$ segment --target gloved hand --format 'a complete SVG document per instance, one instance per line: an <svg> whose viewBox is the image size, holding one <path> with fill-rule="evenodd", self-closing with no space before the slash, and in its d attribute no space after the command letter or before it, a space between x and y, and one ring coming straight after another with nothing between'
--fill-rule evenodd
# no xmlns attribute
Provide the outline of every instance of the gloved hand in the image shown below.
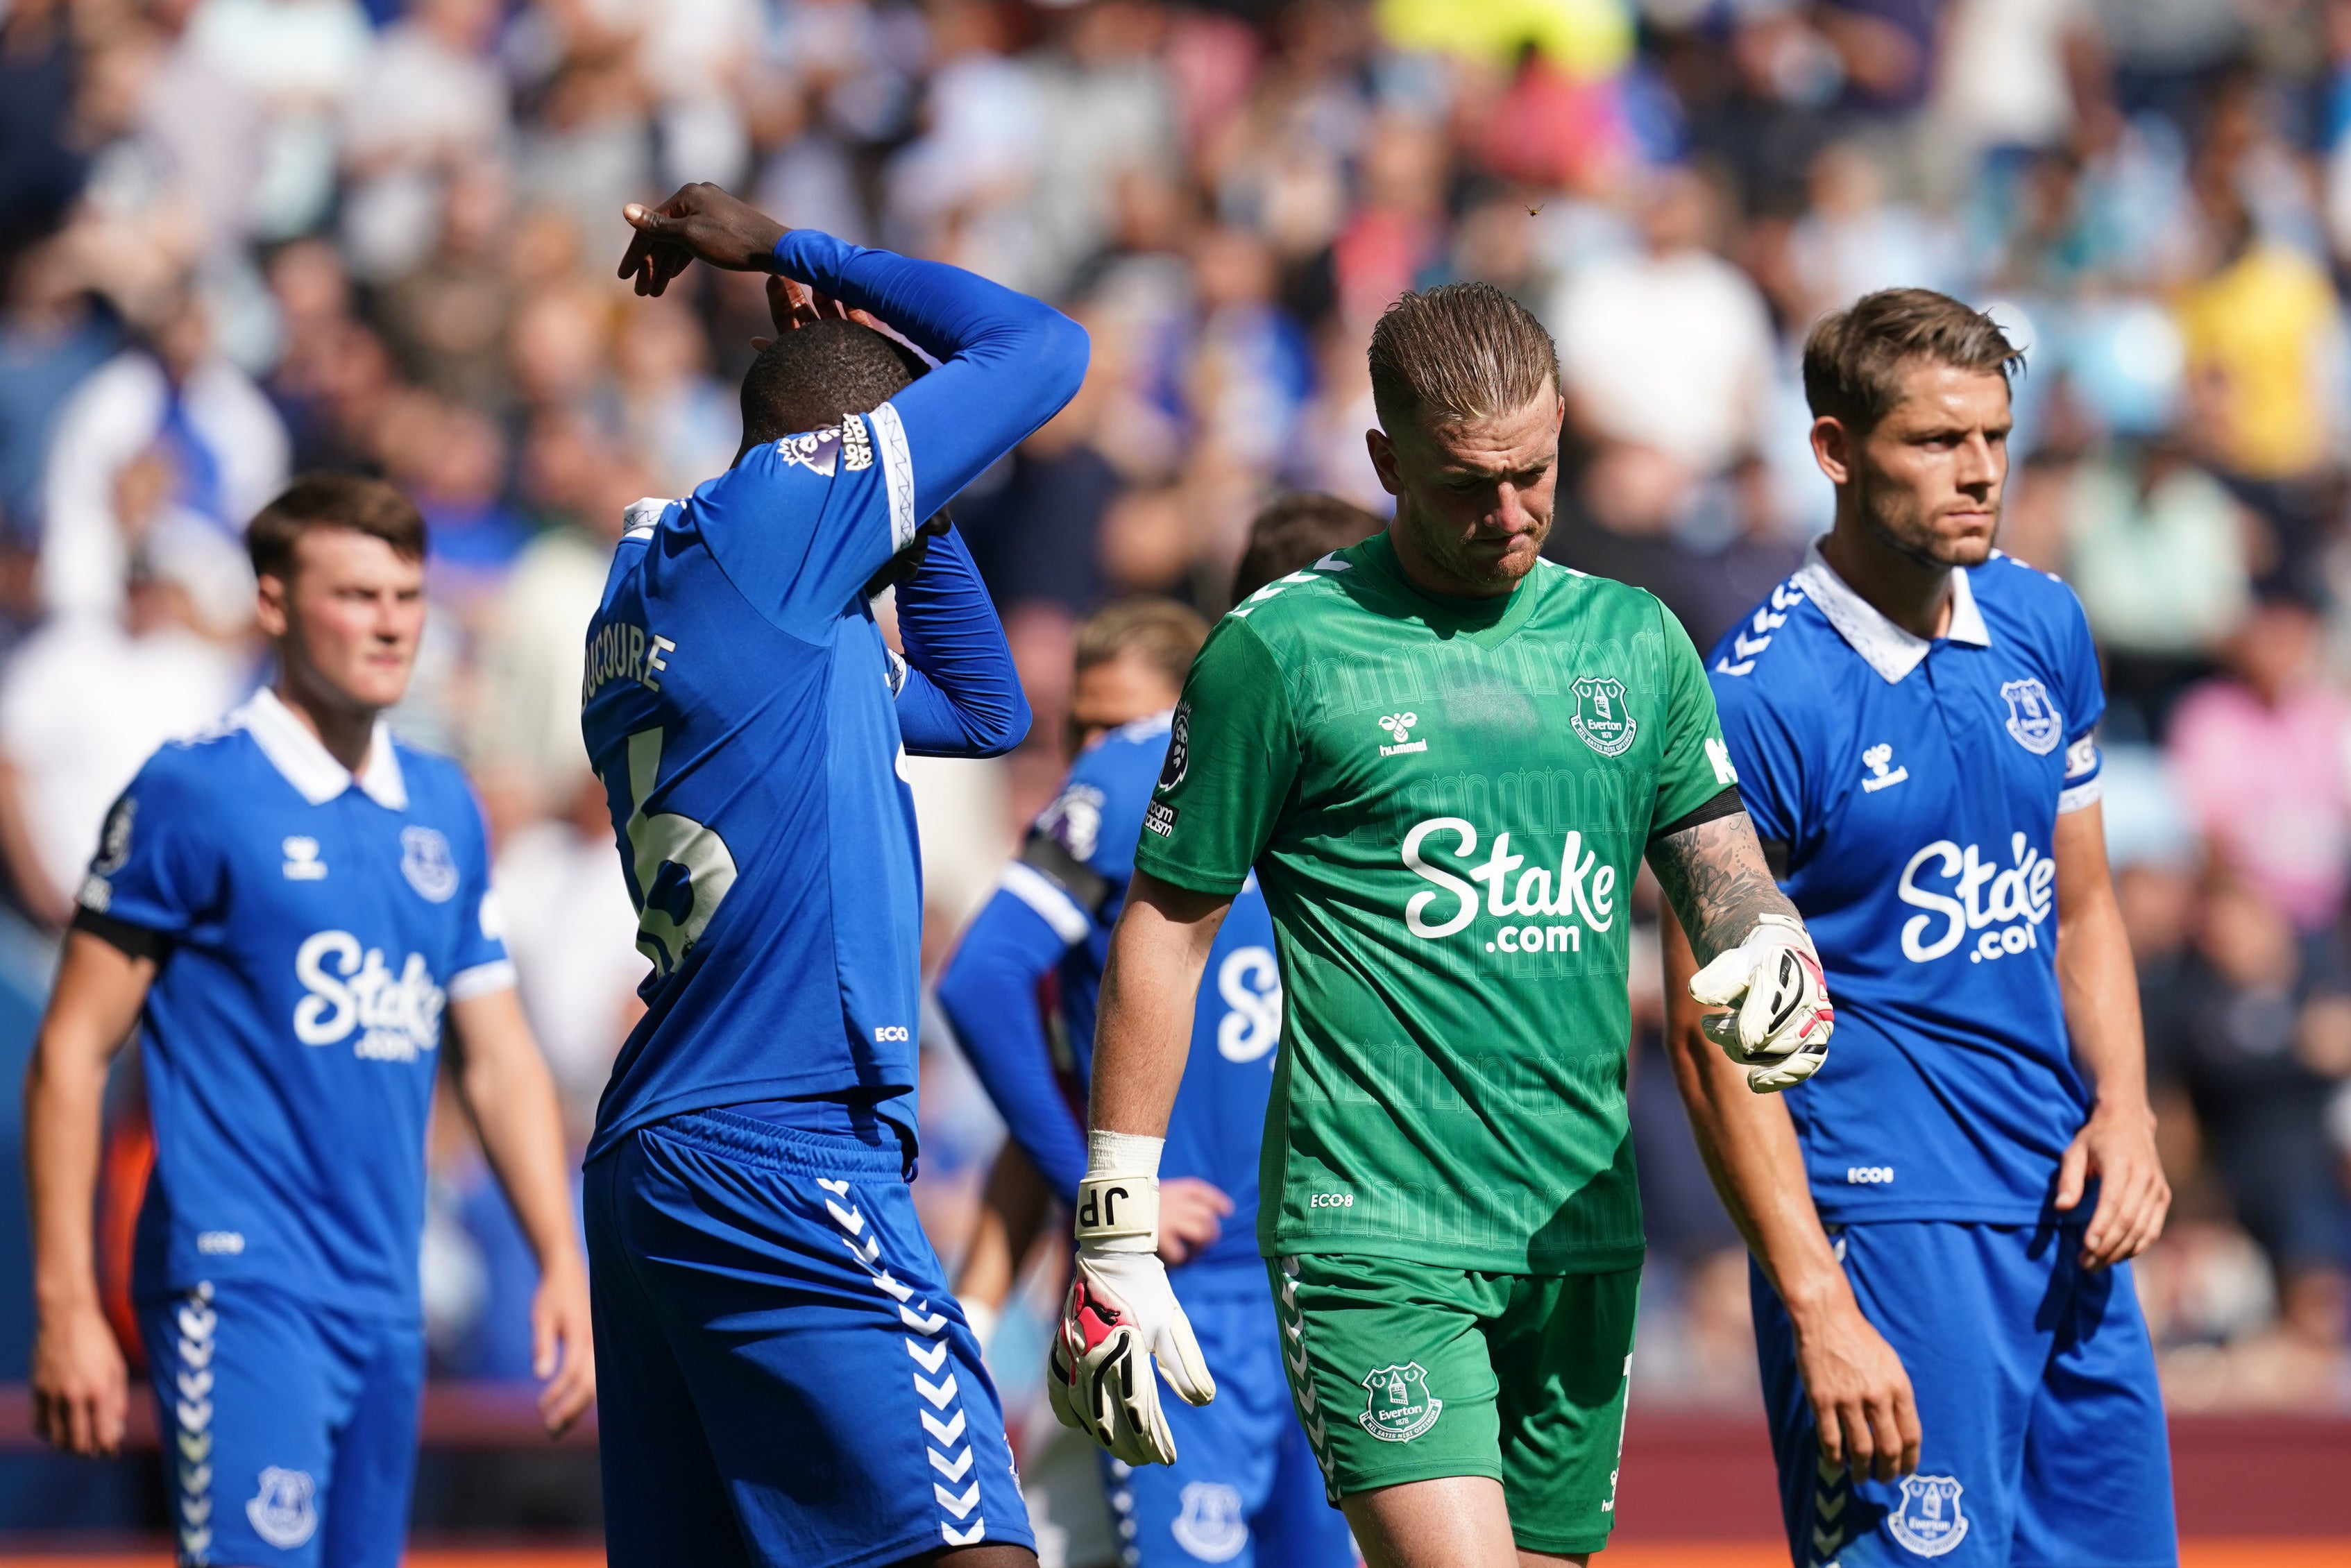
<svg viewBox="0 0 2351 1568"><path fill-rule="evenodd" d="M1719 955L1693 977L1688 988L1693 999L1704 1005L1732 1008L1731 1013L1703 1019L1700 1029L1735 1061L1748 1068L1749 1087L1757 1093L1777 1092L1811 1077L1823 1065L1834 1024L1834 1010L1813 943L1800 923L1783 915L1764 915L1742 944Z"/></svg>
<svg viewBox="0 0 2351 1568"><path fill-rule="evenodd" d="M1158 1211L1157 1166L1163 1139L1097 1132L1091 1135L1089 1173L1079 1186L1076 1222L1076 1273L1049 1359L1049 1393L1056 1416L1128 1464L1172 1463L1176 1452L1147 1354L1177 1394L1192 1405L1205 1405L1214 1397L1214 1384L1155 1249Z"/></svg>

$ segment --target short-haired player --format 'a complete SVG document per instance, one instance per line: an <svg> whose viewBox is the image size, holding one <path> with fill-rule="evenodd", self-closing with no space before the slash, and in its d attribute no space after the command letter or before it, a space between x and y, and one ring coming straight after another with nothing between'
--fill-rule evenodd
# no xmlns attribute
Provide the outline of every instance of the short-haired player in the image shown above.
<svg viewBox="0 0 2351 1568"><path fill-rule="evenodd" d="M1078 1187L1078 1271L1060 1335L1065 1413L1123 1458L1165 1459L1170 1427L1145 1355L1188 1402L1210 1394L1182 1306L1153 1247L1155 1184L1192 1039L1195 997L1222 921L1253 875L1270 910L1284 994L1283 1041L1266 1125L1259 1222L1296 1408L1336 1501L1374 1568L1582 1562L1609 1539L1642 1241L1625 1117L1628 891L1645 859L1698 939L1710 992L1745 1004L1727 1040L1759 1090L1797 1082L1823 1061L1832 1019L1817 965L1742 813L1696 650L1652 595L1540 560L1551 522L1562 402L1554 346L1533 318L1496 288L1469 283L1407 296L1376 324L1369 359L1380 424L1366 442L1397 512L1385 531L1266 584L1221 621L1190 672L1110 950L1095 1042L1087 1174Z"/></svg>
<svg viewBox="0 0 2351 1568"><path fill-rule="evenodd" d="M1792 577L1713 651L1711 677L1747 808L1839 991L1839 1051L1825 1071L1782 1100L1756 1101L1703 1048L1703 1021L1672 981L1693 968L1686 946L1667 934L1672 1054L1701 1148L1753 1255L1756 1330L1792 1556L1796 1564L2168 1564L2177 1561L2165 1427L2153 1356L2126 1264L2159 1234L2169 1197L2154 1144L2135 976L2105 856L2095 730L2105 700L2084 611L2065 584L1992 548L2007 472L2014 350L1991 318L1939 293L1901 288L1871 295L1814 327L1803 360L1815 460L1835 488L1834 525Z"/></svg>
<svg viewBox="0 0 2351 1568"><path fill-rule="evenodd" d="M423 1218L425 1123L442 1059L540 1264L531 1317L545 1418L559 1432L594 1398L587 1282L575 1237L565 1142L556 1092L522 1015L488 878L485 825L456 766L395 738L381 716L405 691L423 625L424 524L411 500L379 480L324 475L300 479L255 517L246 534L277 677L214 731L158 750L112 808L78 903L25 1091L38 1322L32 1377L37 1427L74 1453L112 1453L125 1431L125 1362L99 1308L89 1218L99 1164L99 1100L111 1058L137 1027L158 1159L139 1218L132 1289L161 1417L166 1489L180 1562L239 1564L396 1565L405 1534L424 1357L417 1275Z"/></svg>

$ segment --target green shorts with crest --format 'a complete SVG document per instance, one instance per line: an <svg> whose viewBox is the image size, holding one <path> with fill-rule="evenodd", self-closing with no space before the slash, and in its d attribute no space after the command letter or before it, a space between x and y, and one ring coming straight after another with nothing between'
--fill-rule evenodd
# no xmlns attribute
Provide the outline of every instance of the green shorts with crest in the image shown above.
<svg viewBox="0 0 2351 1568"><path fill-rule="evenodd" d="M1519 1548L1553 1553L1592 1552L1605 1546L1613 1523L1640 1270L1532 1277L1458 1270L1372 1256L1317 1254L1270 1261L1290 1390L1332 1499L1410 1481L1460 1475L1489 1476L1501 1483Z"/></svg>

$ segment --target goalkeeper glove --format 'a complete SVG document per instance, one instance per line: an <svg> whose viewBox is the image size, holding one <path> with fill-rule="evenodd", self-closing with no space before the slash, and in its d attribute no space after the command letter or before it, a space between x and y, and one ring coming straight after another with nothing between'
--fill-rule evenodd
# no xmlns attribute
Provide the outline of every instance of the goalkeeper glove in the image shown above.
<svg viewBox="0 0 2351 1568"><path fill-rule="evenodd" d="M1785 915L1763 915L1742 945L1719 954L1690 980L1689 995L1700 1004L1732 1008L1731 1013L1704 1018L1700 1026L1706 1036L1748 1071L1750 1089L1760 1094L1782 1091L1812 1076L1823 1062L1834 1023L1834 1010L1811 939L1800 923Z"/></svg>
<svg viewBox="0 0 2351 1568"><path fill-rule="evenodd" d="M1089 1171L1078 1188L1075 1275L1049 1359L1049 1393L1056 1416L1127 1464L1173 1463L1177 1451L1161 1406L1152 1361L1176 1393L1193 1406L1206 1405L1214 1397L1214 1383L1155 1250L1158 1207L1157 1169L1164 1139L1097 1132L1090 1135Z"/></svg>

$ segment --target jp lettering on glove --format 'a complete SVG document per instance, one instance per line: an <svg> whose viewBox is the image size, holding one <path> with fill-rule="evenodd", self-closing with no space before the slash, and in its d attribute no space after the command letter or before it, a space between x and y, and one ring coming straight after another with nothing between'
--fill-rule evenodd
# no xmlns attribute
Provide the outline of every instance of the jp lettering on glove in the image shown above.
<svg viewBox="0 0 2351 1568"><path fill-rule="evenodd" d="M1155 1249L1158 1213L1158 1166L1163 1139L1098 1132L1090 1134L1089 1168L1078 1189L1075 1274L1049 1358L1049 1393L1056 1416L1128 1464L1172 1463L1177 1452L1162 1407L1153 1364L1180 1397L1197 1406L1214 1398L1214 1384Z"/></svg>
<svg viewBox="0 0 2351 1568"><path fill-rule="evenodd" d="M1763 915L1742 944L1720 954L1691 978L1688 993L1699 1004L1732 1009L1700 1020L1702 1031L1733 1061L1747 1068L1749 1087L1757 1093L1777 1092L1810 1077L1822 1067L1834 1027L1834 1010L1812 940L1800 923L1782 915Z"/></svg>

